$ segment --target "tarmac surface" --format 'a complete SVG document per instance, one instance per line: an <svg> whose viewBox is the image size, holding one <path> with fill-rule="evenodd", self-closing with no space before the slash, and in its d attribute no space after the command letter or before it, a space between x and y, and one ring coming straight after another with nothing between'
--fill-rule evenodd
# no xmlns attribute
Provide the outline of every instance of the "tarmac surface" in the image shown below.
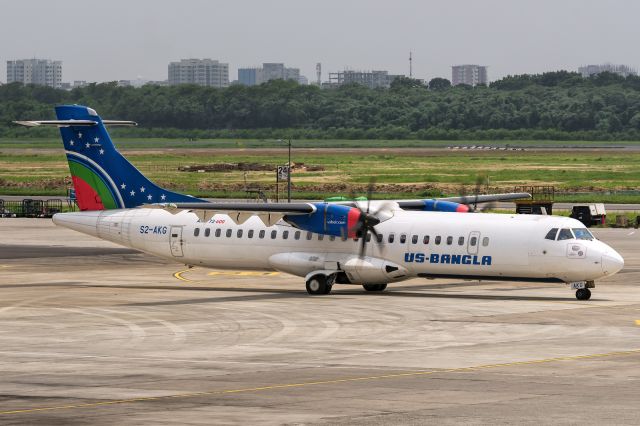
<svg viewBox="0 0 640 426"><path fill-rule="evenodd" d="M366 293L356 286L335 286L331 296L307 296L302 279L284 274L189 269L59 227L44 219L0 219L0 424L80 425L85 424L368 424L640 424L640 231L629 229L594 229L594 233L625 256L626 268L616 276L598 282L590 301L580 303L566 286L447 280L415 280L393 285L383 294Z"/></svg>

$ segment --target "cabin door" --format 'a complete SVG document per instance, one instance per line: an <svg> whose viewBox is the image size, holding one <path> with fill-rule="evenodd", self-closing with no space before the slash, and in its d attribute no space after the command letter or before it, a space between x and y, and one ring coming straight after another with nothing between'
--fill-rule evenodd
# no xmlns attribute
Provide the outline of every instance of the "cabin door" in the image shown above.
<svg viewBox="0 0 640 426"><path fill-rule="evenodd" d="M183 257L183 248L184 242L182 238L182 234L183 228L182 226L172 226L170 229L170 246L171 254L175 257Z"/></svg>
<svg viewBox="0 0 640 426"><path fill-rule="evenodd" d="M467 248L468 254L473 255L477 255L478 253L480 242L480 232L476 231L472 231L469 235L467 243Z"/></svg>

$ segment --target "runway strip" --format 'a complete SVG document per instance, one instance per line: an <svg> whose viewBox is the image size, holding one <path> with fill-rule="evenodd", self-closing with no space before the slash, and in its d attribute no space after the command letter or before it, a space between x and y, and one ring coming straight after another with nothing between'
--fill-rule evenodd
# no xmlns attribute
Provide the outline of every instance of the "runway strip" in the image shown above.
<svg viewBox="0 0 640 426"><path fill-rule="evenodd" d="M479 370L494 369L505 367L537 364L600 358L640 354L640 349L631 349L633 350L593 354L560 357L504 363L483 365L439 370L428 370L370 376L352 377L337 379L273 385L249 388L231 389L177 394L152 397L144 397L103 401L99 402L63 405L16 410L0 411L0 415L24 414L48 411L70 410L150 401L156 401L207 396L250 393L273 390L346 383L364 381L371 381L396 378L417 377L438 374L471 372Z"/></svg>

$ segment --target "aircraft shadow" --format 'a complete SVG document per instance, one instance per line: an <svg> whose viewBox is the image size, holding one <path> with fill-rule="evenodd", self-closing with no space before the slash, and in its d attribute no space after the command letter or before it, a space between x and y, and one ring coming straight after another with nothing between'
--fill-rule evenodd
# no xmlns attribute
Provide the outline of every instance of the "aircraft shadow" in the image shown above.
<svg viewBox="0 0 640 426"><path fill-rule="evenodd" d="M311 297L303 290L288 290L257 288L217 287L191 287L169 286L107 286L111 288L144 289L163 290L174 290L204 292L229 292L254 293L254 294L175 300L152 302L130 303L125 306L162 306L217 303L237 301L273 300L305 298ZM512 301L569 301L574 299L563 297L524 296L481 294L453 294L443 293L399 291L392 288L382 293L370 293L357 289L339 289L327 297L337 298L344 296L391 297L433 298L446 299Z"/></svg>

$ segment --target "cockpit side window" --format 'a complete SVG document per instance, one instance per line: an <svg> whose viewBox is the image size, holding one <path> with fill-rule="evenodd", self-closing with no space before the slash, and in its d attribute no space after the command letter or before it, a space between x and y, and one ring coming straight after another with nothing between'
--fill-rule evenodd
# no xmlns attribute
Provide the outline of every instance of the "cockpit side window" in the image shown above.
<svg viewBox="0 0 640 426"><path fill-rule="evenodd" d="M567 240L572 239L574 238L573 234L570 229L566 228L562 228L564 229L561 229L558 235L558 240Z"/></svg>
<svg viewBox="0 0 640 426"><path fill-rule="evenodd" d="M572 230L574 234L576 239L581 240L592 240L595 238L594 237L587 228L572 228Z"/></svg>
<svg viewBox="0 0 640 426"><path fill-rule="evenodd" d="M545 237L545 239L551 240L555 240L558 230L558 228L552 228L547 234Z"/></svg>

